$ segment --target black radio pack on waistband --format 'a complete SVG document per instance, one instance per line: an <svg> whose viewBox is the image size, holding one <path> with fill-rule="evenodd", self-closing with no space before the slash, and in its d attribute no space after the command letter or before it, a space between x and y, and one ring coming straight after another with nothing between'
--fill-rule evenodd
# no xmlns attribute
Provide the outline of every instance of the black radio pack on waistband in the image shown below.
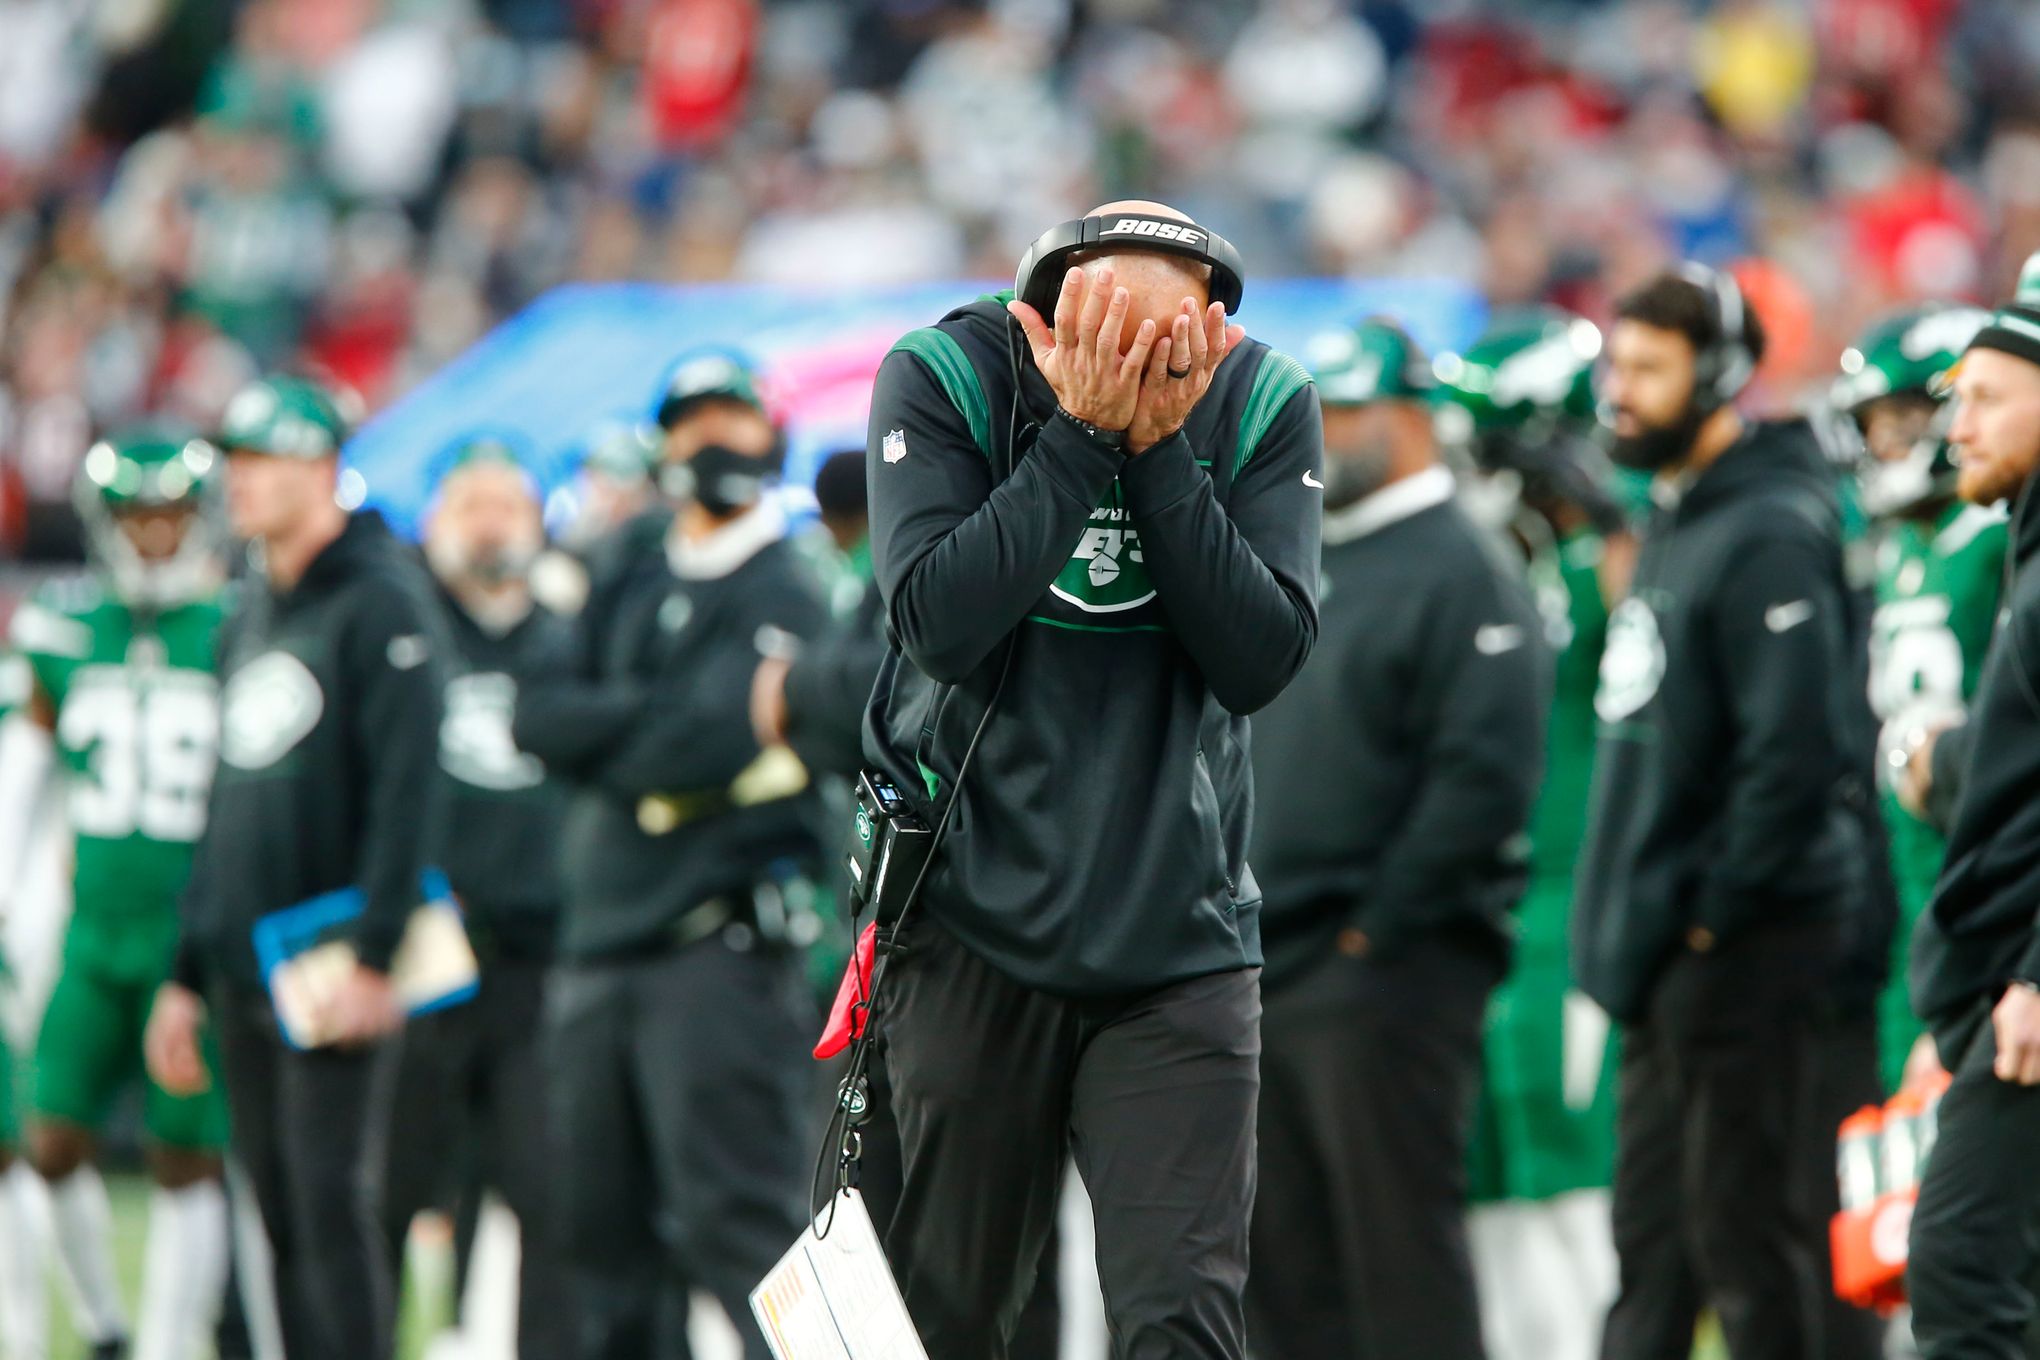
<svg viewBox="0 0 2040 1360"><path fill-rule="evenodd" d="M1244 272L1240 254L1228 240L1196 224L1164 216L1135 212L1116 212L1064 222L1037 237L1022 257L1015 278L1014 296L1034 307L1044 319L1051 319L1068 262L1075 254L1126 248L1172 254L1204 264L1212 269L1208 295L1229 314L1236 312L1243 297Z"/></svg>
<svg viewBox="0 0 2040 1360"><path fill-rule="evenodd" d="M934 833L883 773L867 769L860 773L856 784L853 827L845 863L850 879L851 917L861 917L868 906L881 930L888 930L900 919L912 891L920 881L932 849Z"/></svg>

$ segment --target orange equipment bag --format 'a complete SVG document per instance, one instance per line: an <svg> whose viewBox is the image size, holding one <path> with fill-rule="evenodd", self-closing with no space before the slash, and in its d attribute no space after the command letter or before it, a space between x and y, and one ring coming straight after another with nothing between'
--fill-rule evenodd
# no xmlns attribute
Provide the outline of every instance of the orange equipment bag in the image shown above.
<svg viewBox="0 0 2040 1360"><path fill-rule="evenodd" d="M1943 1072L1931 1083L1902 1090L1881 1106L1865 1106L1847 1118L1838 1130L1838 1170L1841 1208L1830 1223L1830 1239L1835 1295L1854 1305L1887 1314L1904 1302L1909 1230L1922 1174L1936 1138L1938 1105L1951 1079Z"/></svg>

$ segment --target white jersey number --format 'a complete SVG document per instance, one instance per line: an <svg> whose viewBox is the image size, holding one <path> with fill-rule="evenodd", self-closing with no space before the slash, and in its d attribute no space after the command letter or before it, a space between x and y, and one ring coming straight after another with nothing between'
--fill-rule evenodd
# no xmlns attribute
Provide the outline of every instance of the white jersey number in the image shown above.
<svg viewBox="0 0 2040 1360"><path fill-rule="evenodd" d="M57 739L64 749L85 754L85 769L70 784L68 806L74 833L106 840L139 834L164 842L192 842L201 835L218 744L219 720L213 680L191 671L161 671L138 684L132 673L120 667L86 667L77 674L65 698L58 721Z"/></svg>
<svg viewBox="0 0 2040 1360"><path fill-rule="evenodd" d="M1912 709L1959 710L1963 701L1964 659L1959 639L1947 625L1948 601L1939 597L1923 597L1880 607L1872 627L1870 700L1877 717L1888 720Z"/></svg>

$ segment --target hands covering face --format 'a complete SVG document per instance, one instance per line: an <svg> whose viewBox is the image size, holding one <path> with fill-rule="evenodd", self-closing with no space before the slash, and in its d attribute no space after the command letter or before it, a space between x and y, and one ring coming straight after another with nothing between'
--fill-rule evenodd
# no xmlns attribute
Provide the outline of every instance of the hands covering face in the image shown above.
<svg viewBox="0 0 2040 1360"><path fill-rule="evenodd" d="M1209 388L1218 365L1244 337L1243 328L1226 325L1223 305L1214 302L1200 314L1196 299L1186 296L1164 335L1153 320L1141 321L1123 355L1120 348L1132 295L1114 284L1111 268L1102 268L1087 282L1083 269L1074 267L1065 274L1052 331L1034 307L1015 299L1007 308L1021 324L1036 365L1068 415L1101 429L1126 432L1128 453L1137 454L1175 432Z"/></svg>

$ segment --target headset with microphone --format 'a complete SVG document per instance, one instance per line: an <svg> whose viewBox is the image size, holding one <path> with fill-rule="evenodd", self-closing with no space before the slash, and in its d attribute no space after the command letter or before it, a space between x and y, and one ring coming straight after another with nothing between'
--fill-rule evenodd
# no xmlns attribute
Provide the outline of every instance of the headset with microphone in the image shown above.
<svg viewBox="0 0 2040 1360"><path fill-rule="evenodd" d="M1695 286L1710 300L1719 338L1696 353L1694 389L1694 405L1707 415L1735 401L1753 378L1758 363L1749 343L1746 306L1742 291L1730 273L1689 261L1679 267L1679 275Z"/></svg>
<svg viewBox="0 0 2040 1360"><path fill-rule="evenodd" d="M1171 254L1206 265L1211 269L1210 299L1222 304L1227 314L1236 312L1243 296L1244 272L1239 252L1228 240L1194 223L1143 212L1115 212L1064 222L1040 235L1022 256L1015 276L1014 295L1051 321L1068 262L1077 254L1123 248Z"/></svg>

